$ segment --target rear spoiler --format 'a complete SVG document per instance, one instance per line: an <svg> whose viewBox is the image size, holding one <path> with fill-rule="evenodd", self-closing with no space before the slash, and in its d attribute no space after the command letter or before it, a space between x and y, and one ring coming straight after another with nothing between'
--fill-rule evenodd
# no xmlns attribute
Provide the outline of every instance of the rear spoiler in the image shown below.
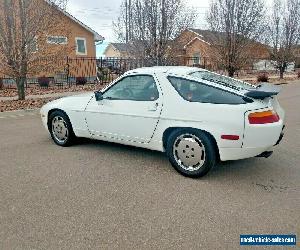
<svg viewBox="0 0 300 250"><path fill-rule="evenodd" d="M258 99L262 100L268 97L278 95L281 89L281 87L277 86L267 83L263 83L256 88L255 89L251 89L247 92L244 94L248 97L255 98L253 99Z"/></svg>

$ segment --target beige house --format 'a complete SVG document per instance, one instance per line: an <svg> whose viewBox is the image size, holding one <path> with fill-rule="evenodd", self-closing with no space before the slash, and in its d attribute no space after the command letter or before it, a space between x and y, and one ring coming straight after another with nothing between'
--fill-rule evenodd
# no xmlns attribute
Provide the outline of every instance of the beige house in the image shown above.
<svg viewBox="0 0 300 250"><path fill-rule="evenodd" d="M126 58L130 57L129 52L129 46L125 43L110 43L106 48L104 52L105 57L118 58Z"/></svg>
<svg viewBox="0 0 300 250"><path fill-rule="evenodd" d="M58 9L63 13L61 21L69 24L66 26L70 29L67 33L67 36L61 35L49 35L47 38L47 43L57 45L62 44L67 44L71 51L69 55L71 57L96 57L96 50L95 43L100 42L105 39L95 31L64 10Z"/></svg>
<svg viewBox="0 0 300 250"><path fill-rule="evenodd" d="M79 77L77 76L92 77L96 77L97 73L96 60L96 44L104 41L104 37L99 34L95 31L77 19L66 11L62 10L63 16L64 21L69 23L70 32L67 37L63 37L62 41L66 41L69 51L70 51L68 55L69 59L69 72L70 76ZM59 41L61 38L61 36L54 36L54 40ZM54 46L58 45L56 42Z"/></svg>

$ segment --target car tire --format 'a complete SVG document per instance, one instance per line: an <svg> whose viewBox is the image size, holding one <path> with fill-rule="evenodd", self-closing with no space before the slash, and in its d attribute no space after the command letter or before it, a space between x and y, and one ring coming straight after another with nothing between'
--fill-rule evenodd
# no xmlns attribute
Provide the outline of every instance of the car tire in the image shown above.
<svg viewBox="0 0 300 250"><path fill-rule="evenodd" d="M69 118L64 112L60 111L54 111L49 115L48 124L48 128L51 136L53 140L57 145L65 147L73 145L75 141L76 137L73 131L73 129L70 121Z"/></svg>
<svg viewBox="0 0 300 250"><path fill-rule="evenodd" d="M213 168L216 163L217 155L215 144L212 138L206 133L202 131L195 129L178 129L173 131L168 138L166 151L169 159L173 167L181 174L187 177L196 178L201 177L205 175Z"/></svg>

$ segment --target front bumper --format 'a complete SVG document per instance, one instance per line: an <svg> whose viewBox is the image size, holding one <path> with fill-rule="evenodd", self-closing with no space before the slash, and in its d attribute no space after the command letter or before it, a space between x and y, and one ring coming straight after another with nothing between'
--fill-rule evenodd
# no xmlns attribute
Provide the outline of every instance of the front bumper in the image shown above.
<svg viewBox="0 0 300 250"><path fill-rule="evenodd" d="M42 123L46 130L48 130L48 115L47 111L42 108L40 111L40 112Z"/></svg>

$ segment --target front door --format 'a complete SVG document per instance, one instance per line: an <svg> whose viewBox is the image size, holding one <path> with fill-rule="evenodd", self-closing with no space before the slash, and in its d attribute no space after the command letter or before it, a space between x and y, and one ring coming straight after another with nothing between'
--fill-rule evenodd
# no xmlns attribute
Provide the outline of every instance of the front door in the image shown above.
<svg viewBox="0 0 300 250"><path fill-rule="evenodd" d="M152 75L135 75L133 76L126 76L113 85L103 93L103 100L97 102L94 98L91 100L86 109L86 121L90 132L95 138L102 139L106 138L144 143L148 143L152 137L158 122L162 106L162 96L159 92L156 81Z"/></svg>

